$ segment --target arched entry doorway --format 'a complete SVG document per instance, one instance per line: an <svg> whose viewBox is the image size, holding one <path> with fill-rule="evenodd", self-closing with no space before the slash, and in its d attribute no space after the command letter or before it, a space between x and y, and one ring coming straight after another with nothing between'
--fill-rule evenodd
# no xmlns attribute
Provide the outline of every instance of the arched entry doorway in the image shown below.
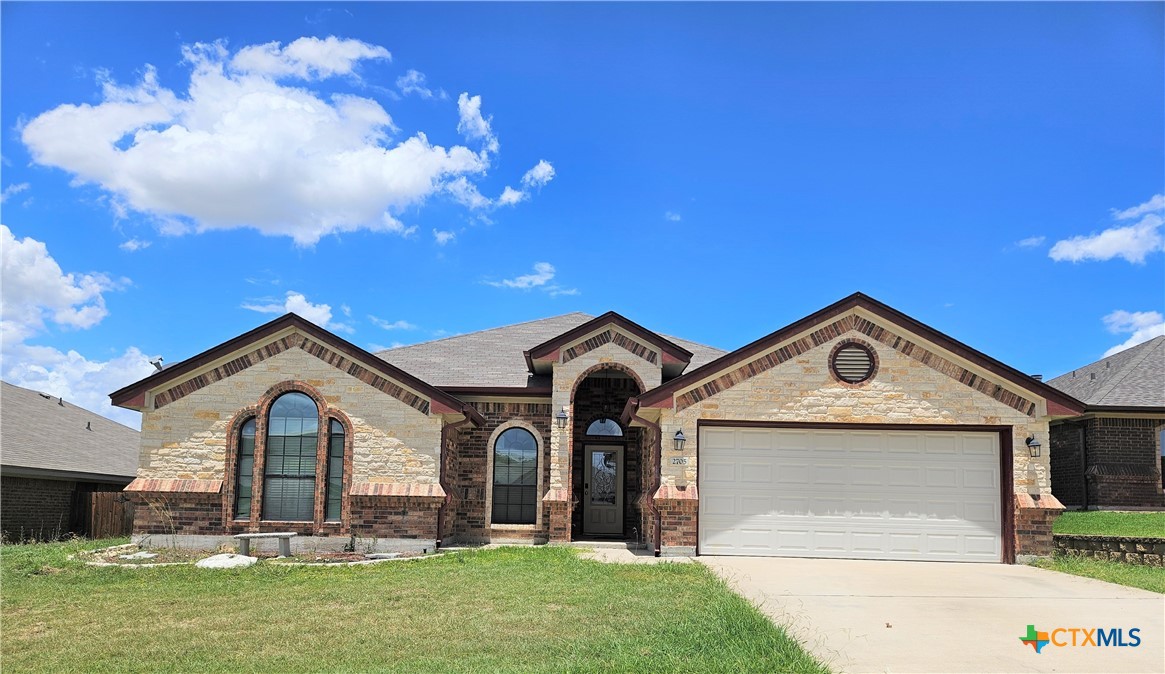
<svg viewBox="0 0 1165 674"><path fill-rule="evenodd" d="M623 427L618 420L628 399L642 392L638 377L614 363L598 367L578 380L572 398L572 480L577 502L572 515L572 539L589 538L641 539L643 535L641 520L641 498L645 488L642 470L641 429Z"/></svg>

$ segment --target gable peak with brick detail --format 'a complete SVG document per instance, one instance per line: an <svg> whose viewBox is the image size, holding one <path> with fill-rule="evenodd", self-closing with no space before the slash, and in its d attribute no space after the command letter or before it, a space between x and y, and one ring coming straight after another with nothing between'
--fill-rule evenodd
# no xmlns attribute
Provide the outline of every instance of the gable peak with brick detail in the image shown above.
<svg viewBox="0 0 1165 674"><path fill-rule="evenodd" d="M211 384L233 376L289 349L300 349L345 373L393 397L423 414L461 414L477 423L483 420L473 407L294 313L288 313L253 330L157 372L109 395L114 405L139 411L162 407Z"/></svg>
<svg viewBox="0 0 1165 674"><path fill-rule="evenodd" d="M640 395L635 402L636 407L683 409L812 350L831 344L839 337L852 336L867 342L875 342L917 361L1028 416L1041 414L1041 403L1045 403L1048 416L1076 416L1083 412L1084 404L1065 393L984 354L862 293L855 293L840 301ZM822 358L828 357L829 350L825 349Z"/></svg>
<svg viewBox="0 0 1165 674"><path fill-rule="evenodd" d="M549 374L554 364L567 362L606 343L612 343L662 369L664 378L678 376L692 360L693 353L671 340L640 325L613 311L609 311L556 336L524 352L529 372L536 375Z"/></svg>

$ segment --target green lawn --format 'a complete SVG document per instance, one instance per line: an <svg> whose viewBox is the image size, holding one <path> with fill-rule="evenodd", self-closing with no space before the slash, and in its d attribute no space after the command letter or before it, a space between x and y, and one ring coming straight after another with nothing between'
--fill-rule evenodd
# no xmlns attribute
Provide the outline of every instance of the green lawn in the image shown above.
<svg viewBox="0 0 1165 674"><path fill-rule="evenodd" d="M1102 511L1071 511L1063 513L1054 520L1053 533L1060 534L1125 536L1142 536L1165 537L1165 512L1124 512Z"/></svg>
<svg viewBox="0 0 1165 674"><path fill-rule="evenodd" d="M246 570L212 571L183 567L148 569L93 568L66 559L67 554L97 543L71 543L0 547L0 614L0 650L5 672L45 671L192 672L251 671L292 672L344 671L473 672L826 672L825 668L700 564L610 565L578 558L574 550L554 547L481 550L428 559L359 567L325 568L284 567L262 563Z"/></svg>
<svg viewBox="0 0 1165 674"><path fill-rule="evenodd" d="M1094 578L1105 581L1165 594L1165 568L1130 564L1113 561L1066 555L1057 555L1051 558L1038 560L1034 564L1039 567L1076 575Z"/></svg>

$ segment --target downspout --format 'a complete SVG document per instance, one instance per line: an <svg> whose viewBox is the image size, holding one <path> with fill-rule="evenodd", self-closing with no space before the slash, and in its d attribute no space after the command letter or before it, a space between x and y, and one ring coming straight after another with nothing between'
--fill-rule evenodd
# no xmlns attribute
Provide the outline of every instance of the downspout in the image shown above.
<svg viewBox="0 0 1165 674"><path fill-rule="evenodd" d="M660 424L648 420L638 415L639 402L637 398L631 398L628 402L625 412L630 418L643 424L654 431L653 454L655 466L652 477L653 481L649 487L647 503L654 525L654 556L659 557L661 553L661 541L662 519L661 513L654 503L654 496L661 484L662 476L662 438Z"/></svg>
<svg viewBox="0 0 1165 674"><path fill-rule="evenodd" d="M439 478L439 485L445 493L444 500L438 511L437 517L436 550L440 550L443 544L442 538L447 510L453 499L453 488L446 481L446 453L451 434L458 431L461 427L473 421L472 417L467 413L464 419L458 422L446 424L442 427Z"/></svg>

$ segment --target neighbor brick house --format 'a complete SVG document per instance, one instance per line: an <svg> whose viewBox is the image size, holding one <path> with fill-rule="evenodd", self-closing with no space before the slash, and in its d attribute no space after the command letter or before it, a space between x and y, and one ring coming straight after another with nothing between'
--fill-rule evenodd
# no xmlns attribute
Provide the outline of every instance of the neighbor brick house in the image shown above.
<svg viewBox="0 0 1165 674"><path fill-rule="evenodd" d="M1165 464L1162 442L1165 431L1165 336L1161 336L1050 380L1049 384L1085 402L1085 414L1077 418L1053 420L1050 428L1053 493L1064 505L1085 508L1165 508L1162 474Z"/></svg>
<svg viewBox="0 0 1165 674"><path fill-rule="evenodd" d="M315 546L341 545L355 536L377 547L429 549L454 542L558 542L601 537L641 540L662 554L691 553L1005 562L1050 552L1050 521L1063 508L1051 493L1047 452L1033 458L1029 440L1047 445L1049 421L1082 413L1083 403L864 295L855 294L730 353L659 334L616 314L571 314L372 354L290 313L112 394L113 404L142 411L142 457L137 479L127 488L140 501L135 528L140 538L163 533L189 544L212 545L237 532L296 530Z"/></svg>
<svg viewBox="0 0 1165 674"><path fill-rule="evenodd" d="M94 492L119 492L135 478L140 442L138 432L60 398L0 381L0 530L5 540L53 540L68 534L89 535L91 503L88 496ZM105 528L101 532L121 535L128 533L123 527Z"/></svg>

